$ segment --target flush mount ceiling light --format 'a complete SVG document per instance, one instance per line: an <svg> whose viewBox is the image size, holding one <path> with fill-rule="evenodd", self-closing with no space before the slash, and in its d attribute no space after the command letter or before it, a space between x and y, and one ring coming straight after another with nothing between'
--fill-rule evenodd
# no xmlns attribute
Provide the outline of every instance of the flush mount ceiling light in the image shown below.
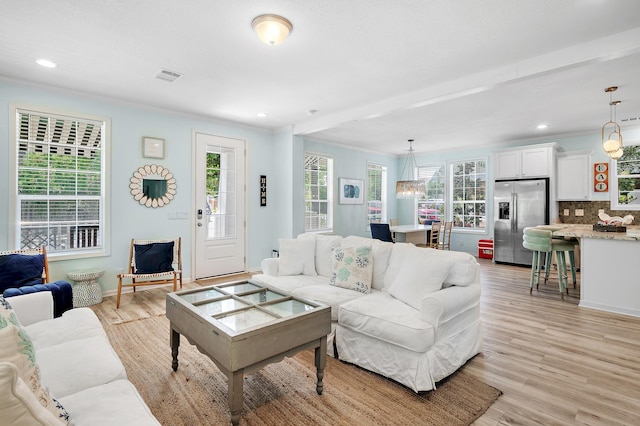
<svg viewBox="0 0 640 426"><path fill-rule="evenodd" d="M605 92L609 93L610 97L610 119L602 128L602 147L609 157L613 159L619 159L623 154L623 139L621 134L620 127L615 120L616 118L615 114L617 105L620 104L620 101L612 101L612 94L617 90L617 86L613 86L605 89Z"/></svg>
<svg viewBox="0 0 640 426"><path fill-rule="evenodd" d="M288 36L293 28L291 22L285 18L277 15L269 14L257 16L252 22L252 28L263 42L271 46L274 46L282 43Z"/></svg>
<svg viewBox="0 0 640 426"><path fill-rule="evenodd" d="M39 59L35 62L41 66L48 68L53 68L57 67L57 64L49 60L45 59Z"/></svg>
<svg viewBox="0 0 640 426"><path fill-rule="evenodd" d="M406 159L401 178L405 178L405 170L407 173L407 180L401 180L396 182L396 199L414 199L423 196L425 191L425 184L423 180L419 180L414 177L417 167L417 163L415 159L413 147L412 148L413 139L409 139L409 152Z"/></svg>

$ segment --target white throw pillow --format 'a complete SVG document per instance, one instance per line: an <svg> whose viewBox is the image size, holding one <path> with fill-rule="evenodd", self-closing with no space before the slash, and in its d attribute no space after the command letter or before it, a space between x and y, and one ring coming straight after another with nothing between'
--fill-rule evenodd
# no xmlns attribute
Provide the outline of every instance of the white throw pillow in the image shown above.
<svg viewBox="0 0 640 426"><path fill-rule="evenodd" d="M373 259L371 246L339 248L333 249L332 262L332 275L329 284L335 286L354 290L362 293L369 294L370 292L373 269Z"/></svg>
<svg viewBox="0 0 640 426"><path fill-rule="evenodd" d="M60 404L49 393L40 383L40 370L36 362L36 353L30 337L20 323L9 303L6 299L0 296L0 362L7 362L14 365L19 376L30 389L39 403L54 416L60 419L61 424L67 424L69 420L68 414Z"/></svg>
<svg viewBox="0 0 640 426"><path fill-rule="evenodd" d="M379 290L382 290L385 286L384 280L392 251L395 244L393 243L376 240L374 243L372 248L373 252L373 267L372 288Z"/></svg>
<svg viewBox="0 0 640 426"><path fill-rule="evenodd" d="M436 250L432 249L415 247L405 251L405 257L401 267L392 284L388 290L391 295L416 309L420 309L422 299L428 294L440 290L443 282L454 264L452 260L443 258L433 254Z"/></svg>
<svg viewBox="0 0 640 426"><path fill-rule="evenodd" d="M388 290L392 285L403 267L405 257L409 250L416 249L414 245L410 243L394 243L392 247L391 253L388 260L388 265L384 274L383 285L384 289Z"/></svg>
<svg viewBox="0 0 640 426"><path fill-rule="evenodd" d="M299 275L316 276L315 261L315 247L316 243L315 239L280 239L280 251L278 271L278 276L295 275Z"/></svg>
<svg viewBox="0 0 640 426"><path fill-rule="evenodd" d="M332 253L335 248L339 247L342 237L334 235L317 235L315 253L315 265L317 274L323 276L328 277L332 277Z"/></svg>
<svg viewBox="0 0 640 426"><path fill-rule="evenodd" d="M15 365L9 362L0 362L0 393L2 397L0 401L0 421L4 424L20 426L44 425L61 425L65 424L41 405L34 394L25 383L20 376L18 370Z"/></svg>

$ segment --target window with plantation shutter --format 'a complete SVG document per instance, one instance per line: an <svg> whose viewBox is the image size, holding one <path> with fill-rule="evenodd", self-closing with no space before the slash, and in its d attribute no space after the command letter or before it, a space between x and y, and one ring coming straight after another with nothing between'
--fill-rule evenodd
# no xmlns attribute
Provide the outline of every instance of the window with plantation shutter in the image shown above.
<svg viewBox="0 0 640 426"><path fill-rule="evenodd" d="M367 163L367 227L371 223L383 223L387 222L387 167L381 164Z"/></svg>
<svg viewBox="0 0 640 426"><path fill-rule="evenodd" d="M333 159L325 156L310 154L305 154L305 232L328 231L332 230L332 207L333 203L332 182L332 169Z"/></svg>
<svg viewBox="0 0 640 426"><path fill-rule="evenodd" d="M431 223L431 221L446 221L445 206L445 164L434 164L418 167L418 179L425 181L425 192L423 196L416 200L417 212L417 220L419 224L426 223Z"/></svg>
<svg viewBox="0 0 640 426"><path fill-rule="evenodd" d="M72 117L16 108L16 174L15 178L16 200L16 227L15 244L17 248L36 248L44 245L49 253L102 252L105 247L104 217L105 205L105 160L104 155L106 122L84 117Z"/></svg>

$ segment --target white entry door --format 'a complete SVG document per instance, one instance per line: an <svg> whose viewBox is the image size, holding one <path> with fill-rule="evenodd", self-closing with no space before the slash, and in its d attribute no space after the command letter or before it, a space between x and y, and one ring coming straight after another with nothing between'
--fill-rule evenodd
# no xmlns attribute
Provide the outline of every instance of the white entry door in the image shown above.
<svg viewBox="0 0 640 426"><path fill-rule="evenodd" d="M195 132L195 180L194 184L196 208L195 235L195 279L246 271L245 269L245 141Z"/></svg>

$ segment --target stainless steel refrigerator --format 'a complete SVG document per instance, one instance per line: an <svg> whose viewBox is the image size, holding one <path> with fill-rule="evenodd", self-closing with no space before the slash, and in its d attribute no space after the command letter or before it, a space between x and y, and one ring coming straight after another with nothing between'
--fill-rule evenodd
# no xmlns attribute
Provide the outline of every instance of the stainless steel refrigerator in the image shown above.
<svg viewBox="0 0 640 426"><path fill-rule="evenodd" d="M549 213L548 208L549 202L548 187L550 182L546 179L534 179L503 181L496 181L494 189L494 261L522 265L532 265L532 252L522 247L523 228L531 226L535 226L549 223Z"/></svg>

